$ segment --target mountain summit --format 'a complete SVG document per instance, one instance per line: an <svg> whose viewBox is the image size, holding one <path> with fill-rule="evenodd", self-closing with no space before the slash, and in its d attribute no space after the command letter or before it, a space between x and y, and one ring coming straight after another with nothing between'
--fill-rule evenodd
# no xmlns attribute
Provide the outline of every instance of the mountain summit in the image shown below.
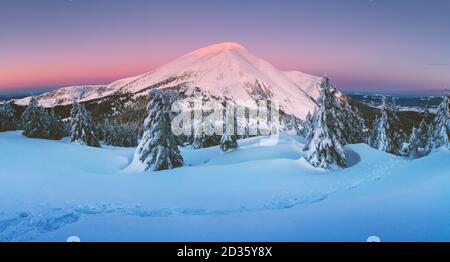
<svg viewBox="0 0 450 262"><path fill-rule="evenodd" d="M38 101L45 107L70 104L75 100L83 102L120 94L133 94L137 96L146 95L150 89L174 89L184 96L190 96L196 91L200 91L204 95L219 100L246 101L250 100L257 101L262 99L277 101L284 112L303 119L308 112L313 110L315 106L314 100L318 97L317 83L322 78L295 71L284 72L276 68L268 62L255 56L240 44L232 42L225 42L201 48L187 54L151 72L137 76L118 80L108 85L94 86L68 87L45 93L37 97ZM26 105L30 97L14 101L20 105Z"/></svg>
<svg viewBox="0 0 450 262"><path fill-rule="evenodd" d="M234 42L225 42L221 43L215 44L209 46L198 49L186 55L196 55L201 56L214 53L221 52L228 50L242 50L246 51L247 50L245 47L238 43Z"/></svg>

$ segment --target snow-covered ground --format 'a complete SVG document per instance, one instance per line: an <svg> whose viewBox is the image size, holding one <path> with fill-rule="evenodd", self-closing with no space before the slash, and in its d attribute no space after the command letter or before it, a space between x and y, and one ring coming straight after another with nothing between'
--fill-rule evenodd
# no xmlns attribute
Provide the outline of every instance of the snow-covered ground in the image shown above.
<svg viewBox="0 0 450 262"><path fill-rule="evenodd" d="M352 167L332 172L312 168L303 158L301 138L282 135L277 146L262 146L260 138L241 140L239 150L223 153L218 147L196 150L185 148L182 152L186 166L169 171L134 173L126 169L135 149L112 147L95 148L71 144L67 140L55 141L25 138L18 132L0 132L0 241L64 241L70 236L78 236L83 241L364 241L370 236L376 235L383 241L450 241L450 151L442 150L428 157L412 161L377 151L363 144L347 146Z"/></svg>

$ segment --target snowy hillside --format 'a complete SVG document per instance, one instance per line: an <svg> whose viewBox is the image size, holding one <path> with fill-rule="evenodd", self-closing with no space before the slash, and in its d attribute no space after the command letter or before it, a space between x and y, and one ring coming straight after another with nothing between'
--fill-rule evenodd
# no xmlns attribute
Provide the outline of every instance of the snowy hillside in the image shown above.
<svg viewBox="0 0 450 262"><path fill-rule="evenodd" d="M89 85L85 86L75 86L65 87L58 89L54 91L45 93L38 96L38 100L41 106L49 108L57 105L61 105L70 104L91 94L106 86L98 85ZM15 103L19 105L28 105L32 97L26 97L26 98L15 100Z"/></svg>
<svg viewBox="0 0 450 262"><path fill-rule="evenodd" d="M135 148L104 147L94 148L58 141L24 138L17 132L0 132L0 241L65 241L69 236L76 235L83 241L314 241L365 241L369 236L376 235L383 241L440 241L450 239L450 211L448 186L450 178L449 150L443 150L424 158L412 161L375 150L363 144L347 146L350 167L333 172L312 168L303 158L303 139L283 134L277 146L262 146L261 137L239 140L239 150L224 153L217 147L195 150L188 148L181 149L185 162L185 167L154 173L132 173L126 170Z"/></svg>
<svg viewBox="0 0 450 262"><path fill-rule="evenodd" d="M130 93L144 96L152 88L176 88L185 95L191 95L195 89L199 89L206 96L221 100L230 99L235 101L240 100L245 101L266 99L279 102L284 112L303 118L315 107L314 99L318 97L317 83L321 78L295 71L286 72L279 70L269 63L253 55L244 47L236 43L228 42L202 48L185 55L149 73L116 81L108 85L91 87L85 91L80 87L65 88L38 96L38 101L46 107L69 104L74 100L88 101L115 94ZM29 98L14 101L20 105L25 105L29 102Z"/></svg>

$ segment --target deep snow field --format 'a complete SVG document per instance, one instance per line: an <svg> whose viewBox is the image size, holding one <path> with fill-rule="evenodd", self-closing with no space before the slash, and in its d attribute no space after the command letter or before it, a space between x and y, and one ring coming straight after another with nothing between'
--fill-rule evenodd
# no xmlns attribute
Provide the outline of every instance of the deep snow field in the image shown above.
<svg viewBox="0 0 450 262"><path fill-rule="evenodd" d="M184 167L168 171L137 173L127 167L134 153L134 148L107 147L95 148L72 144L68 140L56 141L25 138L18 131L0 133L0 241L65 241L70 236L77 236L83 241L365 241L370 236L377 236L383 241L450 241L450 152L443 149L430 156L412 161L377 151L364 144L347 146L351 167L336 171L326 171L313 168L302 157L303 139L283 134L276 146L264 146L261 137L239 140L240 149L230 152L223 152L217 147L196 150L185 148L181 150L185 161Z"/></svg>

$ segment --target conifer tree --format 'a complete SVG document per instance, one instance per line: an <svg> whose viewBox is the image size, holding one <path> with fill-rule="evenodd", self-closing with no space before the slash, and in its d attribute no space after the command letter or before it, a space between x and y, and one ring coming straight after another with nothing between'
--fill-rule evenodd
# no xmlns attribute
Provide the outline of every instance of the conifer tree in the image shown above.
<svg viewBox="0 0 450 262"><path fill-rule="evenodd" d="M23 135L28 137L35 138L49 138L49 125L48 121L49 119L47 113L44 108L41 107L35 97L32 97L28 105L23 113L21 117L21 125L23 129Z"/></svg>
<svg viewBox="0 0 450 262"><path fill-rule="evenodd" d="M8 103L1 103L0 101L0 132L5 131L17 130L18 125L16 117L16 112L14 108Z"/></svg>
<svg viewBox="0 0 450 262"><path fill-rule="evenodd" d="M374 136L371 141L371 146L379 150L394 154L401 154L402 145L404 140L404 135L403 130L400 129L399 124L399 119L397 115L397 110L395 105L395 101L393 101L392 109L387 105L386 97L382 98L381 114L375 119L374 124Z"/></svg>
<svg viewBox="0 0 450 262"><path fill-rule="evenodd" d="M115 146L128 147L133 147L137 146L138 134L138 130L135 128L131 128L129 124L125 123L119 123L115 122L105 121L101 129L103 140L106 144Z"/></svg>
<svg viewBox="0 0 450 262"><path fill-rule="evenodd" d="M392 142L391 137L389 134L390 126L389 115L389 111L386 100L386 97L383 96L382 101L381 115L377 116L374 122L374 137L372 141L372 147L373 147L379 150L389 152L393 151L392 148Z"/></svg>
<svg viewBox="0 0 450 262"><path fill-rule="evenodd" d="M94 147L100 147L100 144L95 134L91 116L89 112L85 108L85 107L77 102L73 102L71 113L70 132L71 142L74 142Z"/></svg>
<svg viewBox="0 0 450 262"><path fill-rule="evenodd" d="M133 163L137 161L144 164L145 168L155 171L174 168L182 166L183 162L183 159L177 145L176 139L171 129L171 105L175 99L175 95L171 93L164 93L164 91L154 90L149 93L151 99L147 107L148 115L144 123L144 134L136 150Z"/></svg>
<svg viewBox="0 0 450 262"><path fill-rule="evenodd" d="M428 142L428 149L433 150L444 146L449 147L450 127L450 123L449 100L449 96L444 96L442 101L437 110L436 116L433 121L431 135Z"/></svg>
<svg viewBox="0 0 450 262"><path fill-rule="evenodd" d="M307 161L313 166L328 169L345 166L345 155L343 146L342 127L342 123L338 123L337 119L342 119L337 115L341 113L338 99L336 96L336 89L330 82L329 77L324 77L320 87L321 91L316 110L312 118L312 128L310 133L309 133L307 146L305 147Z"/></svg>
<svg viewBox="0 0 450 262"><path fill-rule="evenodd" d="M429 153L428 143L430 135L430 130L431 132L430 126L427 120L429 116L429 112L427 108L423 114L423 118L420 123L418 128L414 127L409 138L407 150L407 154L412 158L418 158L424 156Z"/></svg>

